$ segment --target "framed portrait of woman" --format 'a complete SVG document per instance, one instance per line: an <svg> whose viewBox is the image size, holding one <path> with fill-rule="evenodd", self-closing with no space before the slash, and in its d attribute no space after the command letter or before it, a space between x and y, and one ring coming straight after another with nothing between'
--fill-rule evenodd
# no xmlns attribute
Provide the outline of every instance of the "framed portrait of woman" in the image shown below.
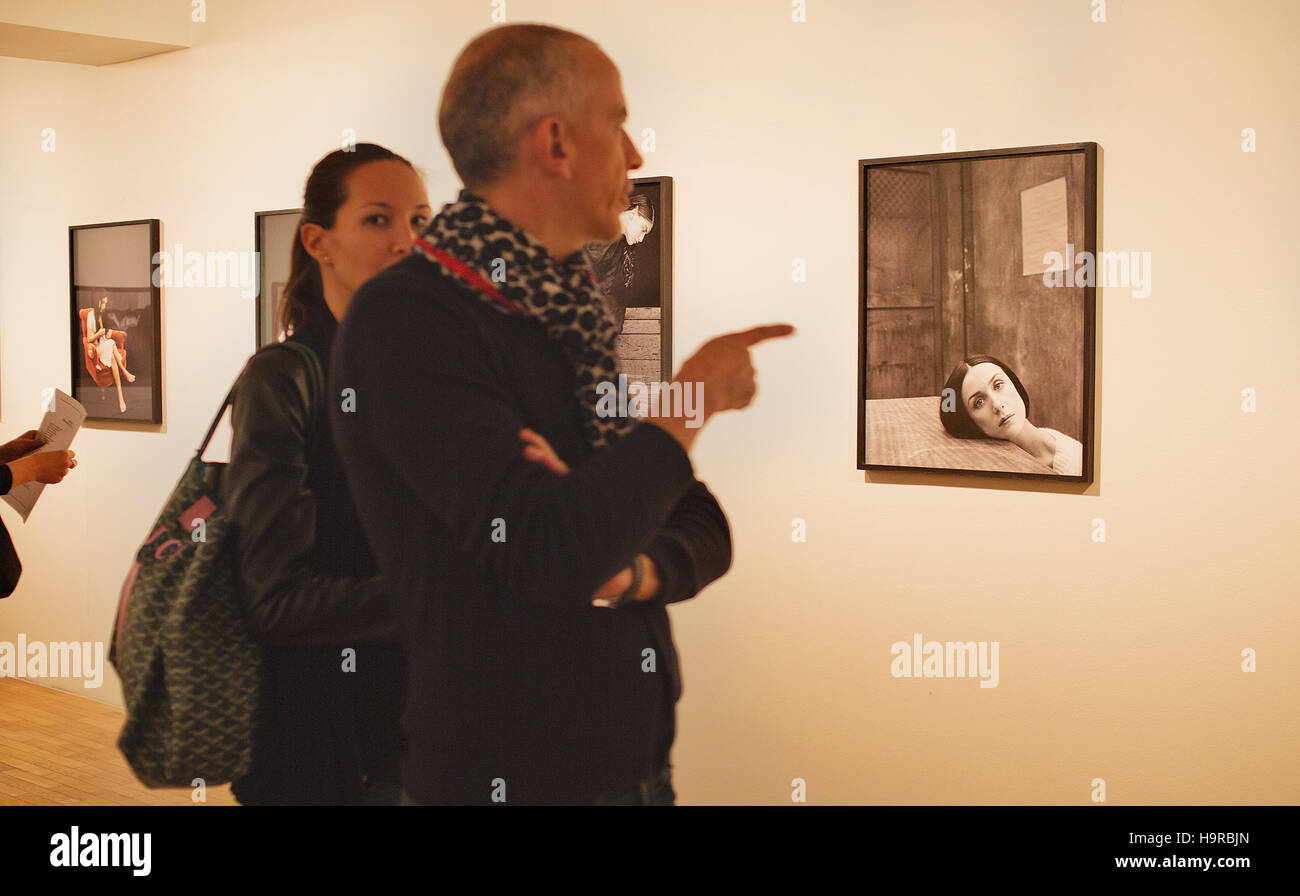
<svg viewBox="0 0 1300 896"><path fill-rule="evenodd" d="M1087 483L1093 479L1098 150L1095 142L860 160L858 469L915 470Z"/></svg>
<svg viewBox="0 0 1300 896"><path fill-rule="evenodd" d="M162 423L161 318L161 290L155 272L158 268L160 229L158 218L69 227L71 384L73 396L86 408L87 420Z"/></svg>
<svg viewBox="0 0 1300 896"><path fill-rule="evenodd" d="M258 259L258 289L256 301L256 344L259 348L277 340L280 334L276 319L291 266L291 254L294 238L303 212L301 208L255 212L255 249Z"/></svg>
<svg viewBox="0 0 1300 896"><path fill-rule="evenodd" d="M672 214L672 177L643 177L633 179L629 204L620 217L623 234L613 242L588 244L582 250L595 275L597 289L614 318L620 334L618 338L619 373L626 375L628 382L657 383L671 380Z"/></svg>

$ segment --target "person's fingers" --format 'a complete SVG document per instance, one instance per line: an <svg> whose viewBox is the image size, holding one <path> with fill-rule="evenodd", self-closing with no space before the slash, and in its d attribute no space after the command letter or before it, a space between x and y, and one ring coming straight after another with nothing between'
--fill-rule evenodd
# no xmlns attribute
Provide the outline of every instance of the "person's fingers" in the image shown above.
<svg viewBox="0 0 1300 896"><path fill-rule="evenodd" d="M795 332L794 327L788 324L774 324L755 327L748 330L728 334L724 338L734 343L747 347L770 339L785 337L791 335Z"/></svg>
<svg viewBox="0 0 1300 896"><path fill-rule="evenodd" d="M521 438L527 443L538 448L548 451L552 450L545 438L538 433L530 429L525 428L521 430L519 434Z"/></svg>
<svg viewBox="0 0 1300 896"><path fill-rule="evenodd" d="M542 464L552 471L560 475L566 475L569 471L568 466L547 446L543 448L532 444L525 446L524 453L525 459Z"/></svg>
<svg viewBox="0 0 1300 896"><path fill-rule="evenodd" d="M539 463L555 474L560 475L565 475L569 472L562 462L558 461L551 456L544 455L526 458L532 461Z"/></svg>
<svg viewBox="0 0 1300 896"><path fill-rule="evenodd" d="M756 382L752 379L740 381L735 384L731 402L734 409L742 409L746 407L751 403L756 391Z"/></svg>
<svg viewBox="0 0 1300 896"><path fill-rule="evenodd" d="M562 475L566 475L570 472L570 468L558 455L543 436L533 430L526 428L519 431L519 435L526 443L524 450L524 457L528 460L541 463L553 472Z"/></svg>
<svg viewBox="0 0 1300 896"><path fill-rule="evenodd" d="M531 430L526 429L521 431L520 435L525 441L534 446L545 451L554 452L548 441L541 435Z"/></svg>

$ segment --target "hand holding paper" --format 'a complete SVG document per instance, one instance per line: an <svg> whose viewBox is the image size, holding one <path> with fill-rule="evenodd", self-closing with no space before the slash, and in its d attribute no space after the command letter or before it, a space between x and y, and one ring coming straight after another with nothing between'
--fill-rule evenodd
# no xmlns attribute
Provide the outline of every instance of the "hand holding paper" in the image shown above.
<svg viewBox="0 0 1300 896"><path fill-rule="evenodd" d="M36 450L45 444L45 439L35 430L31 430L0 446L0 464L7 464Z"/></svg>
<svg viewBox="0 0 1300 896"><path fill-rule="evenodd" d="M76 466L75 453L68 449L86 416L85 407L61 390L54 389L54 407L46 412L38 431L29 431L16 439L0 447L0 463L7 462L13 475L13 486L3 499L17 510L26 522L45 485L60 482L69 470ZM11 450L17 459L5 461L2 456ZM31 446L25 454L17 454L27 446Z"/></svg>
<svg viewBox="0 0 1300 896"><path fill-rule="evenodd" d="M8 463L12 476L11 490L33 482L45 484L54 484L60 482L71 468L76 466L75 452L68 450L54 450L38 452Z"/></svg>

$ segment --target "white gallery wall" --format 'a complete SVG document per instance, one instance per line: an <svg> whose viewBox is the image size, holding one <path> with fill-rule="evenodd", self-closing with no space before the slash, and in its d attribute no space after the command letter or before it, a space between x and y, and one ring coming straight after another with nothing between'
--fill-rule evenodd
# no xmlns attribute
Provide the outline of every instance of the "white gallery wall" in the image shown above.
<svg viewBox="0 0 1300 896"><path fill-rule="evenodd" d="M37 425L43 387L70 388L67 226L159 217L165 249L252 251L254 211L297 207L309 167L346 136L387 145L424 169L433 206L452 199L458 186L436 132L436 103L453 55L504 6L508 20L556 23L595 38L621 68L634 140L654 129L642 174L675 178L674 333L677 362L714 333L784 320L799 334L755 350L761 390L751 410L715 419L698 442L693 461L730 516L736 553L729 575L672 613L685 683L673 760L681 803L788 803L797 777L812 803L1089 803L1101 777L1111 804L1300 802L1297 501L1295 382L1300 303L1291 269L1300 193L1296 4L1110 0L1100 24L1089 0L924 3L807 0L807 22L794 22L789 0L520 0L340 2L211 0L187 50L102 68L0 58L0 440ZM855 469L858 336L858 159L939 152L946 128L960 151L1095 140L1102 146L1101 248L1152 253L1150 296L1099 289L1095 484L1087 488L948 475L865 474ZM235 288L163 290L163 425L88 424L74 444L80 466L46 492L28 523L1 509L25 568L18 591L0 604L0 641L108 640L120 585L138 546L254 342L254 304ZM891 644L914 636L999 642L999 681L892 678ZM38 682L120 705L111 670L98 690L71 679ZM1256 390L1257 411L1242 412L1243 389ZM793 260L806 261L807 282L792 282ZM1256 152L1243 152L1243 129L1255 130ZM1256 651L1256 672L1242 671L1244 649ZM807 542L792 540L795 519L806 521ZM55 152L42 151L45 128L55 129Z"/></svg>

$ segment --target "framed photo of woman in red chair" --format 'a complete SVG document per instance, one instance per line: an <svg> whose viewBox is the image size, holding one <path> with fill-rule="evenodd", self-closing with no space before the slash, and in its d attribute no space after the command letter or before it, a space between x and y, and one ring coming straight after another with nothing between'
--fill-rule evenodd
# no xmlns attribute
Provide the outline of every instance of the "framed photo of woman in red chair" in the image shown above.
<svg viewBox="0 0 1300 896"><path fill-rule="evenodd" d="M159 220L146 220L69 227L71 303L71 382L73 395L87 410L87 419L162 423L160 301L161 291L153 275L159 250Z"/></svg>

